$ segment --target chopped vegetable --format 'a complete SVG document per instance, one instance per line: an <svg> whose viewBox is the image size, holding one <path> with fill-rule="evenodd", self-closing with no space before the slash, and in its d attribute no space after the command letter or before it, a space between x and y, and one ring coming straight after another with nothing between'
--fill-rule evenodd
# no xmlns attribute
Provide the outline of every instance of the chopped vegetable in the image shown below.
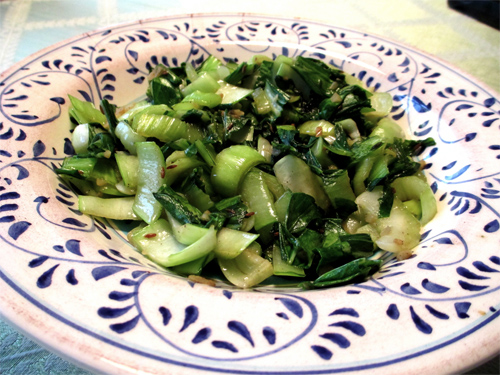
<svg viewBox="0 0 500 375"><path fill-rule="evenodd" d="M81 212L114 220L134 220L138 225L128 233L128 239L140 252L161 266L208 285L215 285L214 267L220 270L215 278L223 278L241 288L247 288L279 278L291 279L306 289L336 286L363 280L376 272L382 263L373 256L379 250L393 252L399 258L406 258L420 241L421 227L429 222L437 212L436 199L413 156L435 143L432 139L407 140L401 127L388 117L392 107L391 94L371 91L359 80L319 60L303 57L277 56L274 60L257 54L246 63L224 62L211 55L197 67L187 63L175 68L157 64L149 73L146 99L120 109L103 99L98 110L93 104L71 97L70 117L75 126L71 137L75 155L66 158L56 172L79 190L79 208Z"/></svg>

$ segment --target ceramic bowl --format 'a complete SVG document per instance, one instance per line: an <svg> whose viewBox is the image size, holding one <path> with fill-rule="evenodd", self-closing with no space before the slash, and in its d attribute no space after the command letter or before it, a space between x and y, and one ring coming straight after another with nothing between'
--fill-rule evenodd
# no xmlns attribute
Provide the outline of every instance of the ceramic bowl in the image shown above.
<svg viewBox="0 0 500 375"><path fill-rule="evenodd" d="M41 51L4 72L0 78L0 286L0 310L3 317L38 342L79 365L97 372L128 374L178 374L213 373L242 374L329 374L333 373L410 374L457 373L486 360L500 350L500 230L500 96L442 61L400 44L366 33L311 21L264 16L211 14L178 16L139 21L107 28L76 37ZM145 93L149 69L160 63L173 67L185 62L198 64L210 54L243 62L255 54L315 57L358 77L368 88L393 94L394 106L390 115L415 139L433 137L437 144L418 156L425 163L425 173L438 202L438 216L423 229L422 239L412 258L399 262L386 253L382 270L365 282L326 290L306 291L270 285L240 291L221 281L214 287L193 283L159 267L134 250L126 241L126 226L82 215L77 209L76 195L53 171L71 151L68 94L97 103L104 98L117 105L126 105Z"/></svg>

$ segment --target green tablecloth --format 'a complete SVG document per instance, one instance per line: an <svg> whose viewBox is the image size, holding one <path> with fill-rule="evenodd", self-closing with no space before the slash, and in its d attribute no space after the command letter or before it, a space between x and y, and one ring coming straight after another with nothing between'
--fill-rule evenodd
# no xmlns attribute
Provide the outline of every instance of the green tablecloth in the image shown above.
<svg viewBox="0 0 500 375"><path fill-rule="evenodd" d="M62 40L98 28L132 20L169 15L191 13L244 12L306 18L364 31L382 36L414 47L429 53L462 70L500 93L500 32L488 26L450 8L446 0L308 0L306 7L302 1L290 0L286 1L276 0L228 1L192 0L184 2L167 0L15 0L11 1L0 1L0 72L33 53ZM87 374L87 372L50 353L17 332L0 319L0 373L5 375L20 374ZM469 374L499 374L499 357L469 372ZM475 0L473 6L480 7L482 0Z"/></svg>

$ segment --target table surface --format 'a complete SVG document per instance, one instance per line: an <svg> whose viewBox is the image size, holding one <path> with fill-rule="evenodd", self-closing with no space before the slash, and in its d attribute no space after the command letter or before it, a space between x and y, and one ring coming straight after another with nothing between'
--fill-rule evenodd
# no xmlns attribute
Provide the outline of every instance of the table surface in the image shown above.
<svg viewBox="0 0 500 375"><path fill-rule="evenodd" d="M500 93L500 32L494 28L452 9L445 0L329 0L325 1L307 0L307 8L299 1L268 0L236 1L191 0L185 2L166 0L20 0L9 1L0 0L0 72L41 49L68 38L99 28L127 21L168 15L192 13L253 13L297 17L331 23L333 25L355 29L382 36L427 52L458 68ZM18 374L90 374L36 344L16 331L0 318L0 373L7 375ZM468 374L499 374L500 357L496 358L466 373ZM487 1L478 0L471 2L476 7L484 5Z"/></svg>

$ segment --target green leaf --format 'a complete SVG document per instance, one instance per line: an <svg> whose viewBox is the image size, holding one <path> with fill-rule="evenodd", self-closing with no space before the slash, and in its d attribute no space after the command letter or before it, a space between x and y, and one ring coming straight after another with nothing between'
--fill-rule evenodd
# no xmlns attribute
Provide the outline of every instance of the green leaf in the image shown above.
<svg viewBox="0 0 500 375"><path fill-rule="evenodd" d="M386 179L387 183L389 183L400 177L409 176L413 175L419 170L421 165L417 162L412 159L412 153L416 143L410 142L406 142L400 139L395 139L393 144L389 145L389 149L396 153L396 159L390 167L389 172Z"/></svg>
<svg viewBox="0 0 500 375"><path fill-rule="evenodd" d="M247 113L243 115L239 115L233 114L233 111L227 109L223 112L222 119L222 123L224 127L225 133L224 141L225 140L229 139L230 135L239 131L248 126L253 126L257 124L257 121L255 117L252 113Z"/></svg>
<svg viewBox="0 0 500 375"><path fill-rule="evenodd" d="M287 230L291 233L298 233L304 230L313 221L321 219L322 216L318 207L315 203L314 197L304 193L293 193L291 197L285 221Z"/></svg>
<svg viewBox="0 0 500 375"><path fill-rule="evenodd" d="M179 89L172 84L169 79L165 76L161 76L155 78L150 81L149 86L149 94L152 100L153 104L165 104L171 106L181 101L183 97Z"/></svg>
<svg viewBox="0 0 500 375"><path fill-rule="evenodd" d="M115 141L113 137L108 133L102 133L102 132L94 135L89 143L87 157L95 157L99 158L108 157L114 152L115 148Z"/></svg>
<svg viewBox="0 0 500 375"><path fill-rule="evenodd" d="M369 156L369 154L382 148L386 146L379 137L371 137L365 139L362 141L355 142L352 146L352 150L353 154L350 162L349 167L353 166Z"/></svg>
<svg viewBox="0 0 500 375"><path fill-rule="evenodd" d="M269 112L269 116L270 120L274 122L278 118L280 117L284 106L288 101L290 99L289 95L274 84L271 81L267 80L265 86L264 90L267 97L271 106L271 111Z"/></svg>
<svg viewBox="0 0 500 375"><path fill-rule="evenodd" d="M258 68L255 72L255 87L264 87L267 81L269 81L273 82L273 74L272 70L274 63L273 61L262 61Z"/></svg>
<svg viewBox="0 0 500 375"><path fill-rule="evenodd" d="M54 171L58 174L62 175L66 175L74 177L78 179L84 179L88 178L91 174L97 162L97 158L87 157L75 156L65 158L60 168L58 168Z"/></svg>
<svg viewBox="0 0 500 375"><path fill-rule="evenodd" d="M160 204L178 221L182 224L200 224L201 220L202 212L188 202L188 200L181 195L177 193L170 187L163 185L157 193L153 193L153 195Z"/></svg>
<svg viewBox="0 0 500 375"><path fill-rule="evenodd" d="M335 264L342 259L346 257L347 254L350 254L351 250L350 243L341 241L339 235L335 233L331 233L326 236L322 245L318 250L320 257L317 268L317 271L319 271L328 265Z"/></svg>
<svg viewBox="0 0 500 375"><path fill-rule="evenodd" d="M305 229L300 235L297 240L299 246L293 265L308 269L312 264L315 256L318 250L321 246L323 239L323 235L315 230L309 229Z"/></svg>
<svg viewBox="0 0 500 375"><path fill-rule="evenodd" d="M236 196L219 201L215 204L214 208L210 214L210 218L206 226L214 225L217 230L224 226L233 229L238 230L241 228L243 221L248 213L248 208L242 201L240 196Z"/></svg>
<svg viewBox="0 0 500 375"><path fill-rule="evenodd" d="M103 126L106 122L106 116L97 109L95 108L93 103L91 102L82 101L70 95L68 95L72 106L69 111L70 117L74 119L78 124L93 123L97 123Z"/></svg>
<svg viewBox="0 0 500 375"><path fill-rule="evenodd" d="M298 56L293 67L314 92L319 95L324 97L331 96L333 92L332 86L335 80L344 83L344 74L339 70L331 68L320 60Z"/></svg>
<svg viewBox="0 0 500 375"><path fill-rule="evenodd" d="M333 153L338 155L352 157L350 156L356 155L355 151L351 150L348 142L348 138L345 132L341 126L335 123L334 134L334 140L331 144L325 143L324 147Z"/></svg>
<svg viewBox="0 0 500 375"><path fill-rule="evenodd" d="M233 85L237 85L241 83L242 79L246 76L251 75L254 69L254 65L244 62L240 64L239 64L237 68L228 76L223 80L228 83Z"/></svg>
<svg viewBox="0 0 500 375"><path fill-rule="evenodd" d="M379 218L389 217L391 212L394 200L394 191L392 187L388 186L384 186L383 194L379 200L380 205L379 212Z"/></svg>
<svg viewBox="0 0 500 375"><path fill-rule="evenodd" d="M107 99L102 99L101 102L101 107L107 120L109 127L109 132L111 136L114 140L116 140L115 131L118 121L115 114L116 109L116 105L112 105Z"/></svg>
<svg viewBox="0 0 500 375"><path fill-rule="evenodd" d="M338 91L338 93L343 100L341 105L335 115L336 121L354 117L358 117L361 111L366 108L371 108L370 96L373 96L370 92L361 87L357 85L351 85L343 88Z"/></svg>
<svg viewBox="0 0 500 375"><path fill-rule="evenodd" d="M305 289L312 289L316 288L336 286L350 283L356 280L362 280L378 271L382 263L382 260L371 260L364 258L359 258L329 271L325 273L312 282L306 282L299 284Z"/></svg>

